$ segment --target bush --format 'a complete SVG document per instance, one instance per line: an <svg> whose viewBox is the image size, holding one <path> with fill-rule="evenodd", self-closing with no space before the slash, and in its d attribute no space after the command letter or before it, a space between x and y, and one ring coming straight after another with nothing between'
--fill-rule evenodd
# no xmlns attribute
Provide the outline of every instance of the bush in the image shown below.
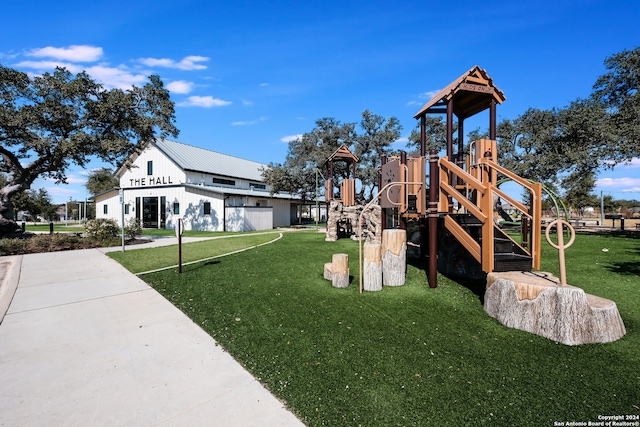
<svg viewBox="0 0 640 427"><path fill-rule="evenodd" d="M125 227L125 236L130 240L135 239L142 234L142 224L139 218L131 218L127 223Z"/></svg>
<svg viewBox="0 0 640 427"><path fill-rule="evenodd" d="M86 228L86 233L90 236L96 239L101 241L117 237L120 232L120 228L116 222L116 221L110 218L100 218L87 221Z"/></svg>
<svg viewBox="0 0 640 427"><path fill-rule="evenodd" d="M70 236L62 234L46 235L38 235L26 234L20 237L0 239L0 256L16 255L78 249L87 249L101 246L100 242L94 239L83 238L76 236Z"/></svg>

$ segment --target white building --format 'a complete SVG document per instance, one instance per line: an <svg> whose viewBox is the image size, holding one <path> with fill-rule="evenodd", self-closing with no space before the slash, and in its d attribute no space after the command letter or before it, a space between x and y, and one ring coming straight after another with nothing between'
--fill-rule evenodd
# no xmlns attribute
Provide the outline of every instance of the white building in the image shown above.
<svg viewBox="0 0 640 427"><path fill-rule="evenodd" d="M267 165L168 140L158 140L146 147L141 153L133 155L115 174L120 181L120 189L114 189L94 197L97 218L114 218L120 225L123 208L125 223L131 218L140 218L144 228L160 228L175 229L178 218L182 218L185 230L228 231L242 231L261 230L290 225L296 218L298 205L290 194L269 194L270 187L262 182L261 169ZM123 191L122 206L119 194Z"/></svg>

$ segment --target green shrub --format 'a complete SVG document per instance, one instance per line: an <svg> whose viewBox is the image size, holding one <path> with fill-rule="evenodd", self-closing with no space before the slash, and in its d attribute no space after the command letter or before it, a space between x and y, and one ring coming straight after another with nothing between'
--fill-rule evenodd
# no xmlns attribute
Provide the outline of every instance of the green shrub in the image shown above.
<svg viewBox="0 0 640 427"><path fill-rule="evenodd" d="M139 218L131 218L127 223L125 227L125 236L130 240L135 239L142 234L142 224Z"/></svg>
<svg viewBox="0 0 640 427"><path fill-rule="evenodd" d="M114 238L120 233L120 228L116 222L116 221L110 218L98 218L87 221L86 228L86 232L89 236L101 241Z"/></svg>
<svg viewBox="0 0 640 427"><path fill-rule="evenodd" d="M63 234L43 235L37 235L25 234L24 236L16 238L8 238L0 239L0 256L15 255L59 251L65 250L84 249L103 246L96 239L90 238L84 238L76 236L71 236Z"/></svg>

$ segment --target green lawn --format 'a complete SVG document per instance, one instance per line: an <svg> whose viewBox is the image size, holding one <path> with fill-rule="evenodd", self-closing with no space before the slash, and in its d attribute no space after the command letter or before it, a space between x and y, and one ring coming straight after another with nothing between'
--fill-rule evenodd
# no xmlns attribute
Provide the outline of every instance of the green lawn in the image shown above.
<svg viewBox="0 0 640 427"><path fill-rule="evenodd" d="M54 223L54 232L60 232L81 233L85 231L85 227L81 224L69 224L68 226L63 223ZM25 227L26 231L31 232L45 232L45 233L50 231L50 227L48 223L41 223L37 224L31 223L25 223Z"/></svg>
<svg viewBox="0 0 640 427"><path fill-rule="evenodd" d="M246 234L240 233L222 235L222 233L218 234L216 239L189 243L183 243L182 248L182 262L187 263L217 256L254 246L263 244L278 238L279 233L273 232L267 233ZM178 264L178 245L173 245L156 248L138 249L123 252L112 252L107 255L116 260L132 272L137 273L158 269Z"/></svg>
<svg viewBox="0 0 640 427"><path fill-rule="evenodd" d="M568 282L617 303L628 334L615 343L569 347L525 332L506 328L484 313L479 297L468 288L440 275L438 289L428 289L424 272L409 265L406 286L358 294L357 243L344 239L337 242L325 242L323 233L301 232L287 234L275 243L211 261L185 267L182 276L171 270L141 276L202 327L292 410L308 426L458 426L477 425L522 426L554 426L554 422L597 421L599 415L640 414L640 239L629 236L580 235L567 251ZM323 265L335 252L348 252L353 283L346 289L334 289L322 276ZM543 269L558 275L557 254L545 243Z"/></svg>
<svg viewBox="0 0 640 427"><path fill-rule="evenodd" d="M188 230L184 230L183 237L213 237L235 235L242 234L237 232L216 232L208 231ZM145 236L175 236L175 230L165 229L150 229L144 228L142 234ZM269 233L274 231L272 230L263 230L261 231L254 231L250 233Z"/></svg>
<svg viewBox="0 0 640 427"><path fill-rule="evenodd" d="M182 233L184 237L214 237L235 235L242 234L235 232L217 232L190 230L186 230ZM85 228L83 224L69 224L68 226L63 223L54 223L54 232L68 232L81 233L85 231ZM175 236L175 230L165 229L158 229L144 228L142 234L144 236L151 236L155 237L168 236ZM48 223L26 223L25 225L26 231L35 232L49 232L50 228ZM250 233L266 233L273 232L273 230L265 230L261 231L255 231Z"/></svg>

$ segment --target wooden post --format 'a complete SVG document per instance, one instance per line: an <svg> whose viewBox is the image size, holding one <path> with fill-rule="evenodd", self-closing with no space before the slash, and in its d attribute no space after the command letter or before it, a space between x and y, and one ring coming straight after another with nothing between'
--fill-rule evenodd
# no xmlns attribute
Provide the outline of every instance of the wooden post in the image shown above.
<svg viewBox="0 0 640 427"><path fill-rule="evenodd" d="M364 290L371 291L380 291L382 288L382 275L381 252L381 243L368 242L364 244Z"/></svg>
<svg viewBox="0 0 640 427"><path fill-rule="evenodd" d="M349 273L348 254L333 254L332 259L331 274L332 286L338 288L344 288L348 287L349 283Z"/></svg>
<svg viewBox="0 0 640 427"><path fill-rule="evenodd" d="M406 230L398 229L387 229L383 231L382 242L382 258L383 284L386 286L401 286L405 284L406 262Z"/></svg>
<svg viewBox="0 0 640 427"><path fill-rule="evenodd" d="M429 174L430 180L428 211L428 227L429 233L428 252L429 256L428 273L428 283L430 288L437 288L437 230L438 208L439 182L438 177L439 173L438 168L438 157L435 149L430 149L429 164L430 170Z"/></svg>

